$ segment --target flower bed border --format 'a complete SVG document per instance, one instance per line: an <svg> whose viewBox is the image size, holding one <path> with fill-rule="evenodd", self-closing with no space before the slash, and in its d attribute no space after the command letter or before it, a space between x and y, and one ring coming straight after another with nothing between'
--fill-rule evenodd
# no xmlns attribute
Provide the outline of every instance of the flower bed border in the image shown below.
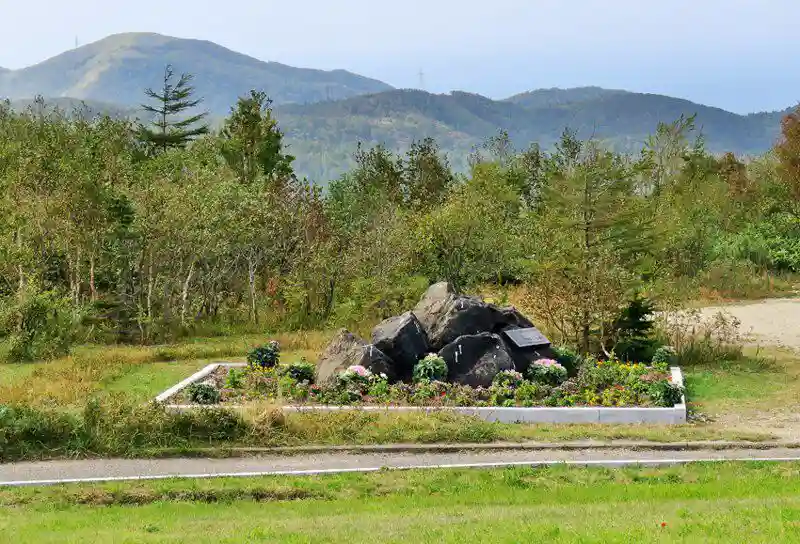
<svg viewBox="0 0 800 544"><path fill-rule="evenodd" d="M606 407L602 406L580 407L430 407L408 406L316 406L312 405L292 406L288 405L281 408L287 412L331 412L356 410L386 412L406 412L423 411L427 413L445 411L467 416L476 416L486 421L508 423L595 424L634 424L667 425L685 424L687 420L686 395L682 395L681 402L671 407ZM165 403L185 388L210 376L220 367L231 368L247 367L246 363L220 363L211 364L157 396L155 402ZM178 411L191 410L210 406L166 404L167 409ZM683 385L683 376L679 367L671 367L672 382L678 385ZM242 409L245 405L213 405L218 408Z"/></svg>

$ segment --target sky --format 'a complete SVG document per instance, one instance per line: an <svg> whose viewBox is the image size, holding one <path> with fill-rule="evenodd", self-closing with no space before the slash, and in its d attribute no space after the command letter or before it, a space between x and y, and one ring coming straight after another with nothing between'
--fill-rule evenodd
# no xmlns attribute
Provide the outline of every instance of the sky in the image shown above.
<svg viewBox="0 0 800 544"><path fill-rule="evenodd" d="M0 0L0 18L4 22L0 40L0 67L15 69L34 64L74 47L76 39L82 45L119 32L154 32L179 37L205 39L257 58L296 66L327 69L341 68L384 81L396 87L423 88L431 92L462 90L500 99L529 89L593 85L676 96L741 113L782 109L800 102L800 66L796 54L800 47L796 23L800 18L800 0L287 0L165 1L44 0L35 6L16 0Z"/></svg>

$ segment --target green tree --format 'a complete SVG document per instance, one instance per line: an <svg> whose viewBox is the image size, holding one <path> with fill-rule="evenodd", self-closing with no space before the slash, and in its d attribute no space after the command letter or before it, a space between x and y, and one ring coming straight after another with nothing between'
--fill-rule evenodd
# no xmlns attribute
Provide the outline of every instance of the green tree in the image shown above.
<svg viewBox="0 0 800 544"><path fill-rule="evenodd" d="M162 152L170 148L183 148L191 141L197 137L208 133L210 128L203 121L209 113L203 112L185 116L200 104L203 100L193 98L195 90L191 83L194 75L188 74L182 74L176 83L173 83L174 77L172 65L166 65L164 73L161 91L154 91L151 87L145 90L146 96L153 100L155 105L142 104L142 108L154 117L151 123L151 128L141 123L138 132L139 140L145 144L151 151Z"/></svg>
<svg viewBox="0 0 800 544"><path fill-rule="evenodd" d="M243 184L253 184L260 175L268 179L285 179L293 175L292 164L294 157L284 153L283 135L272 115L271 101L264 92L252 90L248 97L240 97L222 129L223 143L222 152L228 164Z"/></svg>
<svg viewBox="0 0 800 544"><path fill-rule="evenodd" d="M595 144L578 142L571 134L565 133L555 155L548 159L550 174L544 189L541 211L531 216L533 234L531 254L533 297L541 312L562 335L576 342L585 351L605 345L613 322L631 290L640 282L637 266L642 256L647 254L652 243L643 200L634 193L633 168L620 156L601 149Z"/></svg>

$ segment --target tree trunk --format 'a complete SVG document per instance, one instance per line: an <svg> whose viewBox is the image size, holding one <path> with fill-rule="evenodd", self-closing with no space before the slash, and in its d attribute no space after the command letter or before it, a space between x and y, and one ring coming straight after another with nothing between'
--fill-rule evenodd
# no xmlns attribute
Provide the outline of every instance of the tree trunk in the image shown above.
<svg viewBox="0 0 800 544"><path fill-rule="evenodd" d="M95 302L97 299L97 294L95 282L95 257L93 252L90 258L89 282L90 290L91 302Z"/></svg>
<svg viewBox="0 0 800 544"><path fill-rule="evenodd" d="M250 257L248 260L248 274L251 309L251 318L254 324L258 324L258 317L256 299L256 263L254 258Z"/></svg>
<svg viewBox="0 0 800 544"><path fill-rule="evenodd" d="M195 264L193 260L190 264L189 269L187 275L183 284L181 300L181 324L184 325L186 324L186 314L188 310L188 299L189 289L194 272L194 266Z"/></svg>
<svg viewBox="0 0 800 544"><path fill-rule="evenodd" d="M152 253L149 253L148 260L148 275L147 273L148 281L146 297L146 317L151 320L152 316L152 294L154 286L153 270Z"/></svg>
<svg viewBox="0 0 800 544"><path fill-rule="evenodd" d="M20 294L25 289L25 280L23 264L22 264L21 259L17 266L18 278L18 288ZM20 229L17 229L17 234L16 236L18 249L21 255L22 245L22 234Z"/></svg>

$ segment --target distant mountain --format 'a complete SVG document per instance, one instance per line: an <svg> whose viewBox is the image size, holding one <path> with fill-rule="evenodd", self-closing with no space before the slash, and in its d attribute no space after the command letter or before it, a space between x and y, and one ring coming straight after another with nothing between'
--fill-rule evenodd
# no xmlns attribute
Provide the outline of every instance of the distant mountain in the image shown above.
<svg viewBox="0 0 800 544"><path fill-rule="evenodd" d="M502 129L508 132L515 145L521 148L537 141L544 149L553 147L566 127L579 131L579 137L597 139L620 151L639 151L648 135L654 133L659 121L670 122L683 115L697 114L696 124L711 152L732 151L739 155L760 154L769 149L778 137L780 120L785 112L762 113L745 116L667 96L594 88L534 91L499 101L464 92L436 95L414 90L396 90L334 102L278 107L275 112L297 159L298 170L317 180L327 180L352 167L351 153L357 142L384 143L391 149L403 150L415 139L432 136L449 155L454 166L460 169L466 168L467 157L472 149Z"/></svg>
<svg viewBox="0 0 800 544"><path fill-rule="evenodd" d="M449 156L455 169L466 170L468 154L486 139L505 129L519 149L537 141L545 149L553 147L566 127L576 130L581 138L593 137L620 151L638 151L660 121L670 122L683 115L697 114L697 123L711 152L733 151L739 155L761 154L775 143L784 111L742 115L672 97L596 87L538 89L498 101L466 92L434 94L416 90L397 90L384 83L342 70L327 71L296 68L273 62L264 62L206 41L180 39L154 34L119 34L64 53L39 64L20 70L0 70L0 96L12 97L15 108L26 108L35 95L49 97L47 101L69 112L85 100L84 114L106 113L117 116L138 116L146 87L158 88L165 64L172 64L176 72L194 73L197 95L204 98L203 107L211 113L209 121L217 127L237 98L253 88L264 90L274 101L276 115L295 156L298 173L322 184L352 167L352 154L359 140L367 145L383 143L392 150L404 151L413 141L432 136Z"/></svg>
<svg viewBox="0 0 800 544"><path fill-rule="evenodd" d="M563 106L583 102L602 99L614 96L635 94L628 91L620 90L608 89L593 86L589 87L584 87L565 89L558 88L540 89L515 95L505 100L529 109L537 109L547 107Z"/></svg>
<svg viewBox="0 0 800 544"><path fill-rule="evenodd" d="M0 97L27 99L35 96L79 98L137 107L143 100L145 87L159 88L166 64L172 64L176 73L188 72L194 74L198 95L205 97L204 107L213 114L226 115L237 98L253 88L267 92L276 104L313 102L340 99L393 89L390 85L342 70L327 71L297 68L274 62L265 62L230 50L208 41L182 39L149 33L130 33L115 35L64 53L28 68L0 72Z"/></svg>

